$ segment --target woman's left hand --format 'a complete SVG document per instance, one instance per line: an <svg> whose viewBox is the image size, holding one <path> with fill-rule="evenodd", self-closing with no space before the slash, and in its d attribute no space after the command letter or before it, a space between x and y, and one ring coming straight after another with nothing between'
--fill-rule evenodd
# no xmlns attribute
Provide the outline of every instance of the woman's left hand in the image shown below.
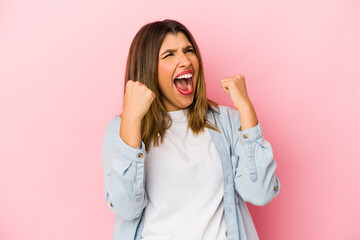
<svg viewBox="0 0 360 240"><path fill-rule="evenodd" d="M245 78L243 75L239 74L234 76L223 78L221 81L221 86L224 92L225 92L229 93L232 101L236 109L239 110L244 105L251 104L250 100L248 96L245 82Z"/></svg>
<svg viewBox="0 0 360 240"><path fill-rule="evenodd" d="M248 96L245 81L245 77L240 74L233 76L221 79L221 86L224 92L229 93L234 106L238 111L240 115L241 129L244 130L255 126L258 122L255 110Z"/></svg>

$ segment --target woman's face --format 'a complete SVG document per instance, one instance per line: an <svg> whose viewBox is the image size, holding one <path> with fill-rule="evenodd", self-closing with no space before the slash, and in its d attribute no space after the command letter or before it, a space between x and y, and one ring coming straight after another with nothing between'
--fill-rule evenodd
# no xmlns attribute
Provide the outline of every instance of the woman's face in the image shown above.
<svg viewBox="0 0 360 240"><path fill-rule="evenodd" d="M192 45L184 33L178 32L176 35L171 33L167 34L160 48L159 54L158 73L158 83L161 95L161 99L166 107L167 111L174 111L187 108L193 101L196 83L198 78L199 70L199 62Z"/></svg>

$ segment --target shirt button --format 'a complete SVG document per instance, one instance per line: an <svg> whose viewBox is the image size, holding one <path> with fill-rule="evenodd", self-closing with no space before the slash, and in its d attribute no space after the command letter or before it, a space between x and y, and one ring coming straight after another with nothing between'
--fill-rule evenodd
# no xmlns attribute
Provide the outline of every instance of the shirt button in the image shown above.
<svg viewBox="0 0 360 240"><path fill-rule="evenodd" d="M112 208L113 206L113 205L111 201L110 203L109 203Z"/></svg>
<svg viewBox="0 0 360 240"><path fill-rule="evenodd" d="M140 153L136 156L139 158L143 158L143 154L141 153Z"/></svg>
<svg viewBox="0 0 360 240"><path fill-rule="evenodd" d="M244 134L243 136L246 140L248 138L248 134Z"/></svg>
<svg viewBox="0 0 360 240"><path fill-rule="evenodd" d="M278 186L275 186L274 189L275 192L277 192L278 188Z"/></svg>

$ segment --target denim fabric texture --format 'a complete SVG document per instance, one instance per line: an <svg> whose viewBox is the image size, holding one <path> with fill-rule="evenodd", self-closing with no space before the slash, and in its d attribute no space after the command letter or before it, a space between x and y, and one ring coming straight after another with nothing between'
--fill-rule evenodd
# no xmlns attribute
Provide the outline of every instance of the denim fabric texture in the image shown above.
<svg viewBox="0 0 360 240"><path fill-rule="evenodd" d="M215 116L209 111L207 119L221 131L219 132L209 129L210 134L221 160L224 184L224 211L228 240L252 240L259 239L251 217L245 202L261 206L270 202L280 192L280 183L275 172L276 166L271 145L263 137L260 123L253 127L245 130L241 130L240 117L238 111L225 106L214 106ZM107 126L104 136L102 154L102 161L105 173L105 198L109 208L116 216L113 232L113 240L140 240L143 223L142 219L148 201L145 189L144 166L146 159L145 144L141 142L141 147L135 149L126 144L119 136L121 117L115 116Z"/></svg>

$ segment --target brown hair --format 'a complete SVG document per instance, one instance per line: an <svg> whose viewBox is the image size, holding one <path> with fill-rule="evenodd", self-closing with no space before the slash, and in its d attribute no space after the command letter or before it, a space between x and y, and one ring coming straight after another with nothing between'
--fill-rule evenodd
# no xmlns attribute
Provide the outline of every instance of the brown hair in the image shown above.
<svg viewBox="0 0 360 240"><path fill-rule="evenodd" d="M150 146L149 145L152 139L154 146L159 146L159 138L161 142L166 131L171 125L171 119L168 114L164 105L160 98L160 91L158 85L158 65L160 48L166 35L170 33L175 34L179 32L183 32L193 46L199 62L199 70L198 79L195 88L194 98L192 103L188 108L188 125L192 130L196 134L204 130L205 127L219 131L207 121L207 113L209 110L214 114L212 107L218 104L206 98L205 84L202 61L199 49L192 35L186 27L177 21L167 20L150 23L143 26L137 33L130 46L126 69L124 90L128 80L138 81L144 84L155 93L155 97L148 111L142 120L141 127L141 137L144 142L147 150Z"/></svg>

